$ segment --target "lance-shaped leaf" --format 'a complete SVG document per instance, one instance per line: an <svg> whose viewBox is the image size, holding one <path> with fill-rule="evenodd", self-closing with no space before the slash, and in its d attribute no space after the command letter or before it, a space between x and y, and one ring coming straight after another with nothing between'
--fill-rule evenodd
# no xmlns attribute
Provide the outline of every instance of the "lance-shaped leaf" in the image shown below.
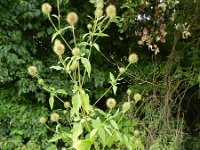
<svg viewBox="0 0 200 150"><path fill-rule="evenodd" d="M89 95L84 92L81 92L81 94L82 106L83 110L85 110L87 114L88 114L92 107L91 106L89 102Z"/></svg>
<svg viewBox="0 0 200 150"><path fill-rule="evenodd" d="M80 96L80 93L78 92L72 97L72 101L73 109L78 116L79 116L79 110L82 104Z"/></svg>
<svg viewBox="0 0 200 150"><path fill-rule="evenodd" d="M71 29L73 28L70 26L68 26L55 32L52 36L51 42L53 42L57 35L61 34L64 30L72 28Z"/></svg>
<svg viewBox="0 0 200 150"><path fill-rule="evenodd" d="M54 103L54 96L52 94L49 99L50 108L53 109Z"/></svg>
<svg viewBox="0 0 200 150"><path fill-rule="evenodd" d="M91 66L90 62L87 58L81 57L81 61L85 68L88 74L89 79L90 78L91 70Z"/></svg>

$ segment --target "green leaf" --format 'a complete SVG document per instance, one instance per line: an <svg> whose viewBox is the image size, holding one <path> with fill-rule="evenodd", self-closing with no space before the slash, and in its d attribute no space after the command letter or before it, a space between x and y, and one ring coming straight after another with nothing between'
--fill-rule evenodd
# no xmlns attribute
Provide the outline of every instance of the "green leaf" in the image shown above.
<svg viewBox="0 0 200 150"><path fill-rule="evenodd" d="M90 33L87 33L83 35L83 40L87 37Z"/></svg>
<svg viewBox="0 0 200 150"><path fill-rule="evenodd" d="M54 96L52 94L49 99L50 108L53 109L54 103Z"/></svg>
<svg viewBox="0 0 200 150"><path fill-rule="evenodd" d="M79 143L77 145L77 149L75 150L90 150L93 143L93 141L89 139L85 139L87 140L82 140L78 141Z"/></svg>
<svg viewBox="0 0 200 150"><path fill-rule="evenodd" d="M108 128L106 127L108 126L104 126L105 129L110 136L112 136L112 134Z"/></svg>
<svg viewBox="0 0 200 150"><path fill-rule="evenodd" d="M82 46L90 45L86 42L82 42L77 45Z"/></svg>
<svg viewBox="0 0 200 150"><path fill-rule="evenodd" d="M79 117L79 110L81 106L82 103L81 102L80 94L78 91L74 96L73 94L72 101L73 108L75 112Z"/></svg>
<svg viewBox="0 0 200 150"><path fill-rule="evenodd" d="M94 35L101 37L108 37L110 36L104 33L94 33Z"/></svg>
<svg viewBox="0 0 200 150"><path fill-rule="evenodd" d="M98 50L96 51L100 51L99 46L97 43L94 43L93 46Z"/></svg>
<svg viewBox="0 0 200 150"><path fill-rule="evenodd" d="M100 109L97 108L94 110L99 111L97 112L104 116L106 116L106 113Z"/></svg>
<svg viewBox="0 0 200 150"><path fill-rule="evenodd" d="M100 119L98 117L97 119L93 120L95 119L92 120L92 124L91 124L93 128L99 128L100 127L102 123Z"/></svg>
<svg viewBox="0 0 200 150"><path fill-rule="evenodd" d="M60 140L58 139L62 139L62 135L60 134L54 134L53 137L48 141L50 142L54 142Z"/></svg>
<svg viewBox="0 0 200 150"><path fill-rule="evenodd" d="M83 132L83 128L81 122L77 123L75 123L72 130L73 138L77 139Z"/></svg>
<svg viewBox="0 0 200 150"><path fill-rule="evenodd" d="M113 85L112 89L113 89L114 94L116 95L117 87L118 86Z"/></svg>
<svg viewBox="0 0 200 150"><path fill-rule="evenodd" d="M83 64L88 74L89 79L90 78L91 70L91 65L89 60L83 57L81 57L81 61Z"/></svg>
<svg viewBox="0 0 200 150"><path fill-rule="evenodd" d="M60 70L64 70L64 68L59 66L51 66L50 69Z"/></svg>
<svg viewBox="0 0 200 150"><path fill-rule="evenodd" d="M59 30L55 33L52 35L51 43L52 42L53 42L57 35L61 34L64 30L72 28L71 29L73 28L70 26L68 26L64 28Z"/></svg>
<svg viewBox="0 0 200 150"><path fill-rule="evenodd" d="M96 136L97 130L98 129L93 129L90 133L90 139L92 139Z"/></svg>
<svg viewBox="0 0 200 150"><path fill-rule="evenodd" d="M115 79L114 75L110 72L110 78L113 83L115 80Z"/></svg>
<svg viewBox="0 0 200 150"><path fill-rule="evenodd" d="M67 95L67 91L66 93L65 89L58 89L60 90L56 90L55 92L61 94Z"/></svg>
<svg viewBox="0 0 200 150"><path fill-rule="evenodd" d="M105 145L106 144L106 140L105 131L102 127L99 127L98 130L98 134L101 140L102 140L102 144Z"/></svg>
<svg viewBox="0 0 200 150"><path fill-rule="evenodd" d="M90 102L89 99L89 95L84 92L81 92L82 108L83 106L83 108L86 112L88 114L92 107L91 106L89 103Z"/></svg>
<svg viewBox="0 0 200 150"><path fill-rule="evenodd" d="M117 123L113 120L110 120L111 125L117 130L119 130Z"/></svg>
<svg viewBox="0 0 200 150"><path fill-rule="evenodd" d="M58 16L54 14L50 15L58 19Z"/></svg>

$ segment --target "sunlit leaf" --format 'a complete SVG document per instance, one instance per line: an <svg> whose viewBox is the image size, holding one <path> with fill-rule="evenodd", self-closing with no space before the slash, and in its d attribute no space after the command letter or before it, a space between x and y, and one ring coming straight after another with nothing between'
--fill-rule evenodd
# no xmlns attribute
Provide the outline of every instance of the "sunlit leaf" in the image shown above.
<svg viewBox="0 0 200 150"><path fill-rule="evenodd" d="M52 94L49 99L50 108L53 109L54 103L54 96Z"/></svg>
<svg viewBox="0 0 200 150"><path fill-rule="evenodd" d="M89 79L90 78L91 70L91 66L90 62L87 58L81 57L81 61L83 64L88 74Z"/></svg>
<svg viewBox="0 0 200 150"><path fill-rule="evenodd" d="M82 103L81 102L80 94L78 91L74 96L73 94L72 101L73 108L76 114L79 115L79 110L81 106Z"/></svg>

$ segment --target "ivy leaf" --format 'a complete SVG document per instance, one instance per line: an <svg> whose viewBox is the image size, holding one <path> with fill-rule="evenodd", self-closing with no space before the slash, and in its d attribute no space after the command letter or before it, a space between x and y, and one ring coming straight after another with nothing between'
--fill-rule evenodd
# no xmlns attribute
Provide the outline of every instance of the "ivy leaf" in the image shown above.
<svg viewBox="0 0 200 150"><path fill-rule="evenodd" d="M79 110L81 106L81 101L80 94L78 91L72 98L72 102L73 108L76 114L79 115Z"/></svg>
<svg viewBox="0 0 200 150"><path fill-rule="evenodd" d="M54 103L54 96L52 94L49 99L50 108L53 109Z"/></svg>
<svg viewBox="0 0 200 150"><path fill-rule="evenodd" d="M88 74L89 79L90 78L91 70L91 65L89 60L83 57L81 57L81 61L83 64Z"/></svg>

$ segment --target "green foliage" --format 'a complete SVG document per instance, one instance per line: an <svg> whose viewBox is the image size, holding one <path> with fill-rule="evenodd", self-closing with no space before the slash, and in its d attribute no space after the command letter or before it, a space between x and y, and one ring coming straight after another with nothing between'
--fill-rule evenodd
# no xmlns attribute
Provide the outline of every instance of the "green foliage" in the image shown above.
<svg viewBox="0 0 200 150"><path fill-rule="evenodd" d="M46 108L36 105L29 105L31 104L26 105L24 104L22 105L16 102L10 102L5 100L1 100L0 107L0 125L1 123L0 130L0 138L1 136L0 143L0 148L4 150L5 149L43 149L46 147L50 146L52 144L47 143L48 139L47 130L43 125L39 123L39 115L40 117L42 113L45 118L49 117L48 116L48 111Z"/></svg>

